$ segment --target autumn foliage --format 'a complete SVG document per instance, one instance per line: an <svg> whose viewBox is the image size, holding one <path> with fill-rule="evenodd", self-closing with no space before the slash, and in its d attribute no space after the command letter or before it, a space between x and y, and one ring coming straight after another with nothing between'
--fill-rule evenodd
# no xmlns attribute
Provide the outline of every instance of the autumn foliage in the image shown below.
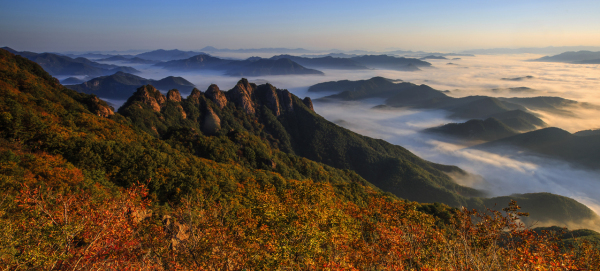
<svg viewBox="0 0 600 271"><path fill-rule="evenodd" d="M339 169L279 151L252 135L242 132L219 136L202 136L189 129L171 129L165 139L157 139L134 127L118 113L110 118L97 117L87 104L93 97L68 90L58 84L37 65L0 50L0 188L3 196L0 200L0 268L10 270L401 270L599 270L600 252L594 244L582 242L573 247L562 245L556 233L534 231L526 228L519 222L519 207L513 202L502 212L490 210L486 212L452 208L443 204L421 204L400 199L376 188L352 171Z"/></svg>
<svg viewBox="0 0 600 271"><path fill-rule="evenodd" d="M596 270L599 265L600 253L589 244L583 243L577 249L559 246L554 235L526 230L518 221L518 207L514 202L503 213L496 211L481 213L465 210L454 212L448 224L435 223L440 219L416 210L418 204L394 200L372 193L366 206L337 200L332 187L327 184L291 180L293 188L282 191L248 180L236 188L247 197L225 203L212 201L209 195L199 194L186 199L175 209L150 211L145 187L138 186L112 193L96 186L93 192L58 192L53 190L25 187L20 191L8 213L3 213L2 226L1 264L10 269L74 270L107 269L250 270L254 269L349 270Z"/></svg>

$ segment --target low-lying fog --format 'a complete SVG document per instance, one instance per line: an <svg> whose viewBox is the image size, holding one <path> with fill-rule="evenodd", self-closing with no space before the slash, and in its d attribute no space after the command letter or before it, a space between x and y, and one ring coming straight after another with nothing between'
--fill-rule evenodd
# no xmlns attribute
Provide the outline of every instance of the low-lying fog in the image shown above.
<svg viewBox="0 0 600 271"><path fill-rule="evenodd" d="M434 162L458 166L470 172L485 177L485 182L456 179L459 183L488 191L493 196L532 192L549 192L574 198L600 214L600 172L573 168L565 162L531 156L507 157L469 149L417 132L426 128L457 121L447 119L444 111L417 111L413 110L393 111L371 110L372 105L380 105L382 101L370 100L365 102L314 104L316 112L326 118L358 133L388 141L403 146L423 158ZM435 67L417 72L404 72L384 70L345 71L339 70L322 70L326 76L266 76L247 79L258 84L268 82L279 88L284 88L301 97L309 96L313 99L327 95L323 93L307 93L308 87L317 83L335 80L359 80L379 76L420 84L426 84L439 90L450 90L449 95L457 97L472 95L483 95L501 97L557 96L582 102L600 105L600 65L581 65L557 63L528 62L524 60L537 58L541 55L520 55L462 57L458 59L438 60L429 60ZM219 72L204 71L189 73L177 73L155 68L150 65L133 65L142 72L140 76L151 79L160 79L170 75L182 76L203 91L212 83L216 84L223 90L231 89L240 78L224 76ZM572 132L600 128L599 109L579 109L572 112L574 116L561 116L538 111L541 118L550 125ZM529 87L526 91L511 91L510 88ZM110 101L119 106L123 101Z"/></svg>

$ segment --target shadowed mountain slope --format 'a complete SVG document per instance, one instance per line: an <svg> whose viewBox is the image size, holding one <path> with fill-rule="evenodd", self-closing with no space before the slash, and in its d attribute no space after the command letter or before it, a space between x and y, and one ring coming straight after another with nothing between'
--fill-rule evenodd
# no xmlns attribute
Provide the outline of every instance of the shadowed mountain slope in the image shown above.
<svg viewBox="0 0 600 271"><path fill-rule="evenodd" d="M545 56L541 58L532 60L530 61L549 62L560 62L578 64L595 64L600 63L600 52L585 51L571 51L552 56Z"/></svg>
<svg viewBox="0 0 600 271"><path fill-rule="evenodd" d="M154 64L168 70L183 71L210 70L222 71L225 75L234 76L251 76L274 75L294 75L317 74L323 74L322 72L312 69L308 69L289 59L283 58L275 60L273 59L252 58L243 61L237 60L228 60L210 56L211 55L202 54L186 59L176 60Z"/></svg>
<svg viewBox="0 0 600 271"><path fill-rule="evenodd" d="M351 59L345 58L339 58L330 56L313 58L293 56L289 55L277 55L270 58L275 60L285 58L289 59L303 66L310 68L338 69L345 70L352 70L367 69L369 68Z"/></svg>
<svg viewBox="0 0 600 271"><path fill-rule="evenodd" d="M433 133L449 136L462 140L469 141L490 141L499 139L518 134L519 133L497 119L493 118L489 118L484 120L470 120L464 123L454 123L446 124L442 126L425 129L424 132Z"/></svg>
<svg viewBox="0 0 600 271"><path fill-rule="evenodd" d="M281 58L279 59L262 59L245 63L241 63L234 67L228 68L225 74L231 76L252 76L275 75L306 75L311 74L320 75L324 75L324 73L320 71L306 68L299 64L287 58ZM234 63L229 64L233 65Z"/></svg>
<svg viewBox="0 0 600 271"><path fill-rule="evenodd" d="M139 54L134 56L145 60L160 61L168 61L182 59L186 59L203 53L199 52L189 51L183 51L175 49L173 50L168 50L161 49Z"/></svg>
<svg viewBox="0 0 600 271"><path fill-rule="evenodd" d="M455 98L447 95L443 92L432 88L426 85L421 85L378 77L367 80L350 81L346 80L320 83L310 87L308 92L333 91L340 93L320 98L321 101L352 100L359 100L373 98L386 98L385 105L392 107L402 107L428 109L441 109L449 111L449 117L461 119L483 119L494 117L513 129L520 131L529 131L546 125L543 121L531 113L526 112L526 107L518 103L533 103L537 99L522 99L514 98L508 99L483 96L471 96L459 98Z"/></svg>
<svg viewBox="0 0 600 271"><path fill-rule="evenodd" d="M160 90L166 91L172 89L180 89L185 93L190 93L194 86L193 84L181 77L175 77L171 76L158 80L147 79L131 74L120 72L115 73L114 75L99 77L77 85L67 85L68 88L81 92L89 94L94 94L100 97L110 99L126 99L134 93L136 89L143 85L152 84Z"/></svg>
<svg viewBox="0 0 600 271"><path fill-rule="evenodd" d="M527 151L557 159L561 159L573 164L594 169L600 169L600 139L600 135L596 134L577 136L558 128L550 127L505 138L478 145L473 148L496 152L507 153L512 153L520 151Z"/></svg>
<svg viewBox="0 0 600 271"><path fill-rule="evenodd" d="M29 52L15 52L19 55L23 56L39 64L45 70L53 76L66 75L84 75L92 77L112 74L119 71L131 73L136 73L140 71L130 67L104 64L99 63L80 57L74 59L66 56L50 53L40 53L40 54Z"/></svg>

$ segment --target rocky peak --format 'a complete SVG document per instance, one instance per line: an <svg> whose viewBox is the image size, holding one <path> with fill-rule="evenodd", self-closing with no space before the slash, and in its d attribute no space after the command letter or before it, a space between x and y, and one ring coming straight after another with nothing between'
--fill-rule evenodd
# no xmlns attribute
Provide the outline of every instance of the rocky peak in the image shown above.
<svg viewBox="0 0 600 271"><path fill-rule="evenodd" d="M247 79L243 78L244 79L240 80L232 90L228 91L228 95L236 106L242 107L245 112L249 114L255 114L255 109L251 97L254 91L253 87L248 83Z"/></svg>
<svg viewBox="0 0 600 271"><path fill-rule="evenodd" d="M160 112L161 108L166 104L167 98L155 88L151 85L145 85L139 88L138 88L136 92L130 97L126 103L126 105L131 104L137 101L141 102L150 106L155 112Z"/></svg>
<svg viewBox="0 0 600 271"><path fill-rule="evenodd" d="M268 108L273 111L274 116L279 116L281 115L280 106L279 100L277 95L277 91L275 87L268 83L267 84L261 85L257 88L256 93L256 97L257 95L260 100L262 100L267 107Z"/></svg>
<svg viewBox="0 0 600 271"><path fill-rule="evenodd" d="M211 84L205 93L206 96L211 100L221 109L227 105L227 99L224 93L220 90L218 86L214 84Z"/></svg>
<svg viewBox="0 0 600 271"><path fill-rule="evenodd" d="M277 90L278 94L281 99L281 104L285 111L293 111L293 105L292 94L286 89L282 90Z"/></svg>
<svg viewBox="0 0 600 271"><path fill-rule="evenodd" d="M191 93L187 98L195 102L195 103L199 103L199 98L204 94L201 91L196 88L194 88Z"/></svg>
<svg viewBox="0 0 600 271"><path fill-rule="evenodd" d="M312 101L310 97L305 97L303 100L303 102L307 107L313 111L314 111L314 109Z"/></svg>
<svg viewBox="0 0 600 271"><path fill-rule="evenodd" d="M182 99L180 94L178 90L176 89L171 89L173 90L169 90L167 94L167 100L170 101L177 102L181 102Z"/></svg>
<svg viewBox="0 0 600 271"><path fill-rule="evenodd" d="M238 89L244 92L250 97L252 97L254 90L254 89L251 84L250 84L246 78L242 78L241 81L240 79L234 88L234 89Z"/></svg>

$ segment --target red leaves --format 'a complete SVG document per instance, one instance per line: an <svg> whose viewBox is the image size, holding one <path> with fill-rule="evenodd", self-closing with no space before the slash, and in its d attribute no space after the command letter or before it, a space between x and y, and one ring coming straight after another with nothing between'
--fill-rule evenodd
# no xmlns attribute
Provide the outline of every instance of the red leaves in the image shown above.
<svg viewBox="0 0 600 271"><path fill-rule="evenodd" d="M14 245L20 252L1 259L4 265L16 268L24 266L43 269L67 269L71 270L86 269L94 269L106 267L129 267L144 263L137 261L137 257L144 252L141 239L137 235L140 225L134 222L132 215L132 210L143 211L148 207L149 202L143 199L148 190L140 186L129 189L112 196L99 197L95 194L83 191L79 192L56 192L49 188L45 189L31 188L25 186L16 199L21 216L13 218L12 222L18 226L14 232L16 241Z"/></svg>

